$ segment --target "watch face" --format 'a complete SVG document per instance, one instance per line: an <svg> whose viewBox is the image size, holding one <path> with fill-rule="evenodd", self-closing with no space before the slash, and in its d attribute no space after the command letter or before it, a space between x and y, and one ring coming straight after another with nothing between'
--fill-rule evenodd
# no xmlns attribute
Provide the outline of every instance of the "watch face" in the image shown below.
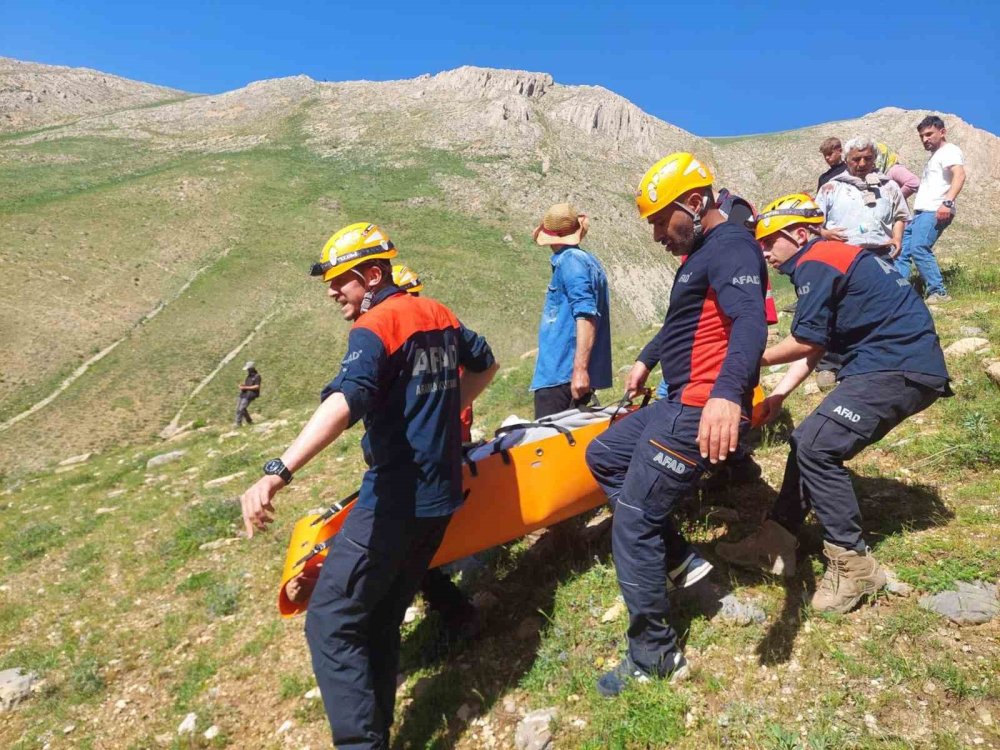
<svg viewBox="0 0 1000 750"><path fill-rule="evenodd" d="M279 474L283 466L283 465L280 459L271 459L264 464L264 474L275 475Z"/></svg>

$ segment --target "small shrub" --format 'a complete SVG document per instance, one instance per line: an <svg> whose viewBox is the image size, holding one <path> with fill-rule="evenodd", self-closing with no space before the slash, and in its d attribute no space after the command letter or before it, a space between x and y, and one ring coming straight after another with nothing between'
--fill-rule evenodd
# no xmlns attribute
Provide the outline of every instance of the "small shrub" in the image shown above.
<svg viewBox="0 0 1000 750"><path fill-rule="evenodd" d="M96 694L104 689L105 681L100 672L100 665L94 657L86 657L77 662L70 673L69 682L74 694L81 697L88 697Z"/></svg>
<svg viewBox="0 0 1000 750"><path fill-rule="evenodd" d="M219 617L233 614L238 607L242 587L236 582L219 582L207 589L205 600L208 611L214 616Z"/></svg>
<svg viewBox="0 0 1000 750"><path fill-rule="evenodd" d="M200 545L231 534L241 518L241 509L239 505L230 500L212 500L196 505L187 512L182 525L175 531L173 539L168 543L167 554L173 557L184 558L197 551Z"/></svg>

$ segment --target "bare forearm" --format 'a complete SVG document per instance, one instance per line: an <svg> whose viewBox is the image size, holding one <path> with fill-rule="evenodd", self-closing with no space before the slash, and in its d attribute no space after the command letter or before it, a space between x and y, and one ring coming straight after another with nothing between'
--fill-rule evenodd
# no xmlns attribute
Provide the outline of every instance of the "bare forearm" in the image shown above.
<svg viewBox="0 0 1000 750"><path fill-rule="evenodd" d="M897 221L893 223L892 232L892 243L898 247L901 245L905 226L904 221Z"/></svg>
<svg viewBox="0 0 1000 750"><path fill-rule="evenodd" d="M472 405L474 401L493 379L499 368L499 364L494 362L491 367L482 372L472 372L467 369L463 370L460 380L461 407L463 410Z"/></svg>
<svg viewBox="0 0 1000 750"><path fill-rule="evenodd" d="M766 349L761 359L761 365L766 366L789 363L815 355L817 360L823 353L823 348L813 344L796 339L793 335L790 335L774 346Z"/></svg>
<svg viewBox="0 0 1000 750"><path fill-rule="evenodd" d="M293 473L307 464L310 460L338 437L348 426L350 419L350 409L342 393L336 392L329 396L317 409L290 446L281 457L284 464Z"/></svg>
<svg viewBox="0 0 1000 750"><path fill-rule="evenodd" d="M596 336L596 324L591 318L578 318L576 321L576 345L573 366L575 370L587 370Z"/></svg>
<svg viewBox="0 0 1000 750"><path fill-rule="evenodd" d="M822 351L791 363L790 367L783 378L774 389L771 395L787 396L805 380L815 367L822 355Z"/></svg>
<svg viewBox="0 0 1000 750"><path fill-rule="evenodd" d="M946 194L946 200L956 200L960 193L966 180L966 176L964 168L956 166L951 169L953 171L950 188Z"/></svg>

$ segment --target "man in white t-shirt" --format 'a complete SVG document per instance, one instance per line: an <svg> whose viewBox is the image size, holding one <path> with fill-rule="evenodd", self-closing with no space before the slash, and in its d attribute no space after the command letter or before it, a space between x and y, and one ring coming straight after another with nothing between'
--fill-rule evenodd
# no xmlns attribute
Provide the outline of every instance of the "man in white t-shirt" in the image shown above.
<svg viewBox="0 0 1000 750"><path fill-rule="evenodd" d="M965 182L964 155L959 147L946 141L946 131L943 120L934 114L924 118L916 128L925 148L931 155L924 169L922 180L914 201L914 217L904 231L902 252L896 262L897 271L905 278L909 278L912 263L924 280L927 294L925 301L928 305L952 300L945 288L941 272L933 252L934 243L952 220L956 212L955 202Z"/></svg>

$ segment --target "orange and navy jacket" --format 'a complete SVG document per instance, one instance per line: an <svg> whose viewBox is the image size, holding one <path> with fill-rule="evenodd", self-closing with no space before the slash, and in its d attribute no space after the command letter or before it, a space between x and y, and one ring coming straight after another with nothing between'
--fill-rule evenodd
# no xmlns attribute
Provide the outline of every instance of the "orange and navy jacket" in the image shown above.
<svg viewBox="0 0 1000 750"><path fill-rule="evenodd" d="M746 229L727 222L716 226L707 232L701 245L684 260L676 273L666 316L662 327L637 358L651 369L660 361L664 379L669 384L667 398L688 406L703 407L709 398L722 398L741 405L749 413L753 390L759 379L759 362L766 343L765 300L766 268L760 248Z"/></svg>
<svg viewBox="0 0 1000 750"><path fill-rule="evenodd" d="M323 390L321 400L338 391L343 394L350 409L350 425L362 418L366 430L361 445L368 468L363 479L357 504L394 517L432 517L449 515L462 504L462 471L459 378L459 365L475 373L487 370L495 360L485 339L463 326L446 306L428 297L414 297L391 285L375 294L372 307L355 322L348 337L348 346L338 374Z"/></svg>
<svg viewBox="0 0 1000 750"><path fill-rule="evenodd" d="M910 285L896 270L893 264L872 253L842 242L814 240L780 266L779 271L791 277L798 299L791 330L796 339L817 345L842 356L843 363L837 379L859 374L884 371L901 371L948 379L944 357L932 318L927 307Z"/></svg>

